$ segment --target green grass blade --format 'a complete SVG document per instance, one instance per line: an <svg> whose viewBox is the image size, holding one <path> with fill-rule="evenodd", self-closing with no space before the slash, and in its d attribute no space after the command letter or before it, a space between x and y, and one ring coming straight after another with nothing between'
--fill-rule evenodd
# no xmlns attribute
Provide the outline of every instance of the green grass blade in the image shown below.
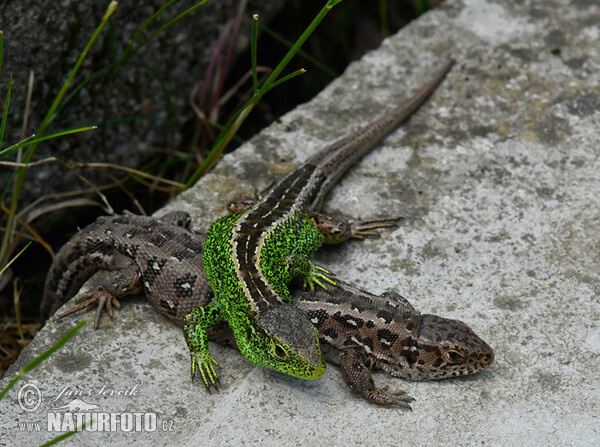
<svg viewBox="0 0 600 447"><path fill-rule="evenodd" d="M258 14L254 14L252 18L251 44L251 63L253 86L253 91L255 94L258 90L257 62L257 44L258 22Z"/></svg>
<svg viewBox="0 0 600 447"><path fill-rule="evenodd" d="M428 0L415 0L413 1L417 15L420 15L426 12L430 9L430 6Z"/></svg>
<svg viewBox="0 0 600 447"><path fill-rule="evenodd" d="M59 92L55 98L42 123L38 132L38 135L43 135L46 129L54 117L57 109L65 95L78 71L92 46L107 22L117 7L117 2L112 1L109 5L100 23L87 43L66 80L63 84Z"/></svg>
<svg viewBox="0 0 600 447"><path fill-rule="evenodd" d="M185 189L192 185L198 178L213 167L220 157L224 149L231 140L245 119L247 117L258 101L253 101L252 99L234 115L234 119L227 125L217 138L210 152L188 181Z"/></svg>
<svg viewBox="0 0 600 447"><path fill-rule="evenodd" d="M168 86L165 80L162 76L159 70L154 67L148 63L143 64L139 63L129 63L132 65L137 66L148 71L158 82L163 92L169 116L177 118L177 111L173 103L171 94L169 90Z"/></svg>
<svg viewBox="0 0 600 447"><path fill-rule="evenodd" d="M25 366L13 380L0 393L0 399L26 374L38 366L43 361L63 346L68 341L76 335L79 330L89 321L87 320L81 320L76 326L71 329L52 346Z"/></svg>
<svg viewBox="0 0 600 447"><path fill-rule="evenodd" d="M379 8L380 24L381 34L384 39L390 35L389 26L389 22L387 6L387 0L379 0Z"/></svg>
<svg viewBox="0 0 600 447"><path fill-rule="evenodd" d="M205 159L186 183L184 190L191 186L199 177L212 168L221 155L227 145L256 104L257 104L265 93L269 91L281 73L290 61L298 52L300 48L327 14L329 10L343 0L329 0L281 60L262 85L239 111L229 120L224 129L218 136L209 153ZM301 71L297 71L283 78L286 80L298 75Z"/></svg>
<svg viewBox="0 0 600 447"><path fill-rule="evenodd" d="M93 80L103 74L107 71L112 69L117 64L111 64L105 67L104 67L93 73L82 81L75 87L71 91L64 99L55 111L55 115L59 114L62 110L80 90Z"/></svg>
<svg viewBox="0 0 600 447"><path fill-rule="evenodd" d="M14 151L20 148L20 147L24 147L54 138L66 135L73 134L95 129L98 127L96 126L88 126L56 132L39 138L35 138L35 134L19 142L0 151L0 157L6 154Z"/></svg>
<svg viewBox="0 0 600 447"><path fill-rule="evenodd" d="M24 248L7 263L0 271L0 276L2 276L2 275L19 256L30 246L32 242L30 242L32 241L28 242Z"/></svg>
<svg viewBox="0 0 600 447"><path fill-rule="evenodd" d="M7 120L8 116L8 112L10 103L11 92L12 88L12 74L10 74L7 95L5 103L4 111L1 124L0 125L0 146L2 143L3 139Z"/></svg>
<svg viewBox="0 0 600 447"><path fill-rule="evenodd" d="M114 12L117 6L117 2L111 1L100 23L87 43L70 73L45 116L38 130L37 134L40 138L44 136L47 128L54 117L59 105L64 97L90 49L111 16ZM16 174L14 178L14 183L11 201L9 209L10 213L8 217L0 249L0 263L5 262L7 257L12 236L14 221L14 216L17 210L20 192L27 172L27 168L21 167L15 170ZM22 160L25 164L30 162L37 147L37 144L28 145Z"/></svg>
<svg viewBox="0 0 600 447"><path fill-rule="evenodd" d="M303 74L307 71L306 70L302 68L291 73L272 83L268 90L265 93L269 91L283 83L299 75Z"/></svg>
<svg viewBox="0 0 600 447"><path fill-rule="evenodd" d="M302 58L332 78L335 78L339 75L331 68L308 53L301 49L297 53L299 58ZM283 45L289 48L293 45L291 41L288 40L278 33L271 29L267 26L263 24L259 24L260 29L264 32Z"/></svg>
<svg viewBox="0 0 600 447"><path fill-rule="evenodd" d="M1 75L2 70L3 54L3 32L4 31L0 30L0 77Z"/></svg>
<svg viewBox="0 0 600 447"><path fill-rule="evenodd" d="M119 59L119 65L121 65L128 59L133 55L133 45L153 21L165 10L179 0L170 0L157 10L136 32L130 41L123 54ZM136 48L135 52L136 50L140 48Z"/></svg>
<svg viewBox="0 0 600 447"><path fill-rule="evenodd" d="M67 438L79 432L83 431L85 427L94 423L96 419L91 419L91 420L84 423L80 426L78 426L75 430L67 432L58 436L52 440L47 443L43 444L41 447L46 447L51 446L58 443Z"/></svg>
<svg viewBox="0 0 600 447"><path fill-rule="evenodd" d="M163 25L157 30L149 35L141 44L137 46L132 50L128 56L129 57L133 56L136 52L144 46L158 34L159 34L182 18L208 1L209 0L202 0L175 17Z"/></svg>
<svg viewBox="0 0 600 447"><path fill-rule="evenodd" d="M114 77L117 70L128 61L131 57L160 31L165 29L166 25L160 28L160 30L154 33L141 44L134 48L134 44L149 26L161 13L178 0L170 0L162 6L139 28L131 39L127 47L117 61L113 62L94 73L77 85L61 103L54 114L59 113L83 87L96 78L104 74L109 70ZM205 0L200 3L190 8L168 24L170 25L190 12L194 9L207 1ZM170 101L170 96L168 100Z"/></svg>
<svg viewBox="0 0 600 447"><path fill-rule="evenodd" d="M329 1L321 10L305 30L288 51L280 62L271 73L267 79L266 79L261 88L261 94L268 90L270 86L277 78L297 52L327 14L333 6L330 3L336 4L343 0Z"/></svg>

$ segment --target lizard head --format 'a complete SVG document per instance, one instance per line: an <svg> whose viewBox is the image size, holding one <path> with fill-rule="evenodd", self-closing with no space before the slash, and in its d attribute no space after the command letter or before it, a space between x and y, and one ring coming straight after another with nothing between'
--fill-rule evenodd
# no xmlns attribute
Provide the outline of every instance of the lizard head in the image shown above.
<svg viewBox="0 0 600 447"><path fill-rule="evenodd" d="M410 375L413 380L437 379L460 376L474 373L486 369L493 363L494 353L491 347L472 331L470 327L461 321L426 314L421 316L420 326L414 350L407 358L411 371Z"/></svg>
<svg viewBox="0 0 600 447"><path fill-rule="evenodd" d="M293 305L285 303L274 307L264 312L257 318L257 322L264 332L260 336L263 342L255 345L262 348L243 353L248 359L257 365L270 368L286 374L305 379L316 379L323 375L325 369L325 365L320 348L317 329L312 325L304 313Z"/></svg>

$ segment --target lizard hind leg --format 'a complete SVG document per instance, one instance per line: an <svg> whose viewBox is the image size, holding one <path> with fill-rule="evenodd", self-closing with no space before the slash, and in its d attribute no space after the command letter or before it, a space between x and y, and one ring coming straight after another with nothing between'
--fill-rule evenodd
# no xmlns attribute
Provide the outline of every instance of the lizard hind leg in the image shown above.
<svg viewBox="0 0 600 447"><path fill-rule="evenodd" d="M137 267L133 261L123 256L117 263L116 268L106 275L98 274L94 275L86 284L89 291L79 294L74 301L79 305L57 317L61 319L66 316L90 307L97 306L96 314L94 322L94 328L97 329L102 312L106 309L109 316L113 318L113 307L120 308L120 299L129 294L136 294L140 292L142 288L141 278Z"/></svg>
<svg viewBox="0 0 600 447"><path fill-rule="evenodd" d="M373 378L362 357L360 352L353 350L348 350L340 356L339 361L343 377L348 386L355 392L363 397L368 401L382 405L395 405L410 410L412 409L409 403L415 400L403 391L388 391L386 386L380 388L376 388Z"/></svg>
<svg viewBox="0 0 600 447"><path fill-rule="evenodd" d="M329 244L334 244L346 241L350 239L363 239L367 236L379 237L380 235L376 229L385 228L396 228L399 221L404 218L400 217L380 218L360 221L348 220L329 216L318 213L311 213L309 214L320 233L325 237L324 243Z"/></svg>

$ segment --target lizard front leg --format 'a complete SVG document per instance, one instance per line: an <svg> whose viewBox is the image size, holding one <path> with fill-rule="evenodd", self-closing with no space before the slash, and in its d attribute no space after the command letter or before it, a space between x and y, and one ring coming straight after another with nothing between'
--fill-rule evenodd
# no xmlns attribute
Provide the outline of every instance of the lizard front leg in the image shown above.
<svg viewBox="0 0 600 447"><path fill-rule="evenodd" d="M297 255L290 255L285 258L286 268L291 278L301 278L304 282L304 286L309 286L312 291L314 288L315 284L326 290L328 290L325 282L335 286L337 283L327 275L331 275L331 272L326 269L321 267L305 257Z"/></svg>
<svg viewBox="0 0 600 447"><path fill-rule="evenodd" d="M343 377L348 386L355 392L371 402L383 405L396 405L407 409L411 409L409 403L415 400L402 391L391 392L385 387L377 388L374 383L371 373L365 364L364 354L358 350L350 349L340 355L339 362Z"/></svg>
<svg viewBox="0 0 600 447"><path fill-rule="evenodd" d="M191 224L191 217L188 212L176 210L168 213L159 219L173 225L181 227L185 229L190 230Z"/></svg>
<svg viewBox="0 0 600 447"><path fill-rule="evenodd" d="M213 302L208 305L203 307L197 307L186 314L183 320L183 326L185 338L190 352L191 360L191 369L192 381L196 373L197 368L209 393L212 385L217 389L218 378L214 366L218 364L211 355L208 343L207 328L214 326L224 321L219 308Z"/></svg>

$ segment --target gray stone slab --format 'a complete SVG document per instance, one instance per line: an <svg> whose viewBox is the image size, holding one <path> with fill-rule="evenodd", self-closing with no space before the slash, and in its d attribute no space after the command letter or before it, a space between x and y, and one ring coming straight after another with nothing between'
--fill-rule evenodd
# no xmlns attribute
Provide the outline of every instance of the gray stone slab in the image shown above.
<svg viewBox="0 0 600 447"><path fill-rule="evenodd" d="M224 211L224 200L265 186L272 177L288 171L321 146L365 123L401 100L450 55L458 60L454 70L425 106L347 174L325 203L328 212L363 218L401 214L406 220L380 240L371 239L321 251L315 258L346 280L377 294L390 288L408 297L417 309L465 321L496 349L496 363L487 371L469 378L417 383L376 374L376 381L406 390L417 399L411 412L371 405L353 395L334 366L318 381L306 382L252 366L235 351L214 346L214 355L220 363L221 392L209 394L189 379L189 359L180 330L139 299L124 303L115 320L103 319L97 332L86 326L74 340L30 374L0 402L0 444L38 444L56 435L46 431L47 414L77 397L59 394L62 387L83 392L79 399L99 406L102 412L152 413L172 431L80 433L66 441L65 445L342 445L481 445L576 446L599 445L600 275L600 159L599 155L600 9L596 1L512 2L492 1L451 1L419 19L353 65L315 99L293 111L226 158L208 176L162 211L185 209L202 229ZM48 323L0 383L5 386L18 370L70 328L77 319ZM27 414L18 406L18 389L28 383L36 384L45 398L37 411ZM131 389L140 383L131 396L95 395L104 384L107 390ZM19 431L22 422L41 422L41 432Z"/></svg>

